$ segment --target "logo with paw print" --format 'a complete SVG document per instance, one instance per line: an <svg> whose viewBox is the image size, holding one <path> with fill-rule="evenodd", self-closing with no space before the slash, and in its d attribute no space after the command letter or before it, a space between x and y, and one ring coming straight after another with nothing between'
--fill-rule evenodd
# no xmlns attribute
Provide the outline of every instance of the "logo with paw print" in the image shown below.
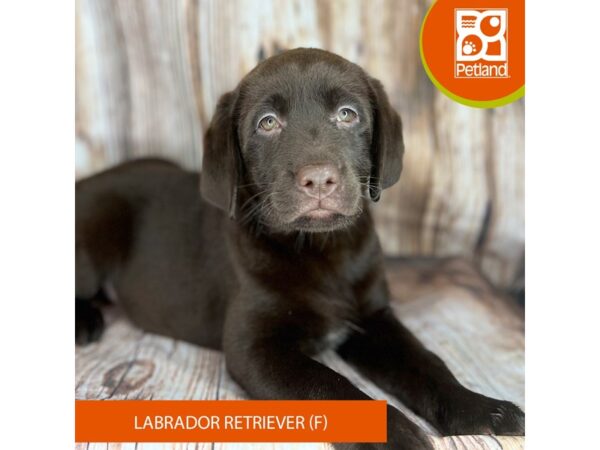
<svg viewBox="0 0 600 450"><path fill-rule="evenodd" d="M489 78L497 78L508 77L507 43L507 27L508 13L507 9L455 9L455 38L456 42L455 59L455 77L460 78L466 77Z"/></svg>
<svg viewBox="0 0 600 450"><path fill-rule="evenodd" d="M450 0L436 0L430 2L431 6L424 18L420 36L420 50L423 67L435 87L452 100L468 106L487 108L501 106L512 102L524 96L525 72L525 2L521 0Z"/></svg>
<svg viewBox="0 0 600 450"><path fill-rule="evenodd" d="M470 55L476 52L477 50L475 43L471 41L465 40L463 44L462 51L464 55Z"/></svg>

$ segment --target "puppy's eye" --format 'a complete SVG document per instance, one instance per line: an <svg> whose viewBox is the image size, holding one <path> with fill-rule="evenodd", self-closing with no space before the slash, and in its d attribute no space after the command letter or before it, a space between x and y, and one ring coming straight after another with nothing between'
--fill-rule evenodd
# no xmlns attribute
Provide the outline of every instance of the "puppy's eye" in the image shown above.
<svg viewBox="0 0 600 450"><path fill-rule="evenodd" d="M264 131L269 132L277 129L280 127L280 123L277 120L273 115L269 115L264 117L259 121L258 127Z"/></svg>
<svg viewBox="0 0 600 450"><path fill-rule="evenodd" d="M336 119L338 122L342 122L346 124L350 124L356 122L358 118L358 116L357 112L349 108L341 108L338 112Z"/></svg>

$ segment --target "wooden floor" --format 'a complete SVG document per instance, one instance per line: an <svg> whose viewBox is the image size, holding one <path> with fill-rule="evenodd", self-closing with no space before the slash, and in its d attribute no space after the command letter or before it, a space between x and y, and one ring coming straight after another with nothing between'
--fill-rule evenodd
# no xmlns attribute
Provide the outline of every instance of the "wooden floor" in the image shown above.
<svg viewBox="0 0 600 450"><path fill-rule="evenodd" d="M469 388L487 395L512 401L524 409L524 325L521 310L493 289L466 261L455 259L430 261L389 261L388 274L394 300L394 308L405 324L432 350L445 360L458 379ZM243 399L247 396L228 376L221 353L144 332L135 328L115 309L108 313L109 326L101 341L76 350L76 399ZM320 358L323 362L345 375L372 397L387 400L400 408L431 434L437 449L523 450L523 437L467 436L442 438L426 423L413 415L398 402L361 377L333 353L325 353ZM76 450L129 450L264 449L330 449L329 444L213 444L209 443L173 444L134 444L79 443Z"/></svg>

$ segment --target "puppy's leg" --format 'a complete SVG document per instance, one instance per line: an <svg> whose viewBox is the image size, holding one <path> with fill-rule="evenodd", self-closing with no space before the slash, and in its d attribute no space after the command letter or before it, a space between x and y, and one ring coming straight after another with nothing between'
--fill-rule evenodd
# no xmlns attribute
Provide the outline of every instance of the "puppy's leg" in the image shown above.
<svg viewBox="0 0 600 450"><path fill-rule="evenodd" d="M413 334L398 321L389 307L369 317L361 325L365 332L353 334L338 350L339 354L377 384L400 399L410 408L433 424L445 435L484 434L511 435L524 435L524 414L519 408L510 402L493 399L469 390L460 384L441 359L424 347Z"/></svg>
<svg viewBox="0 0 600 450"><path fill-rule="evenodd" d="M75 339L77 345L86 345L100 339L104 329L104 322L102 313L96 302L97 297L101 295L101 276L99 272L92 263L87 251L81 244L76 242L76 272L75 291L76 295L75 306Z"/></svg>
<svg viewBox="0 0 600 450"><path fill-rule="evenodd" d="M104 321L101 310L90 301L76 298L75 306L76 342L79 345L85 345L93 342L99 340L104 330Z"/></svg>
<svg viewBox="0 0 600 450"><path fill-rule="evenodd" d="M76 344L83 345L96 341L100 338L104 329L104 320L98 304L103 300L102 284L108 279L116 266L124 262L131 244L134 224L134 210L124 198L111 192L109 188L94 180L90 180L82 187L78 187L76 194L76 225L75 286L76 302L75 306L76 320Z"/></svg>
<svg viewBox="0 0 600 450"><path fill-rule="evenodd" d="M269 327L273 321L261 321L246 316L243 322L228 319L225 332L224 347L228 371L252 398L261 399L332 400L366 400L371 399L341 375L304 354L298 347L295 339L290 336L291 327L284 326L285 332L274 332ZM398 410L388 406L387 414L388 440L387 444L335 444L337 448L376 449L390 448L404 450L433 450L432 445L423 431Z"/></svg>

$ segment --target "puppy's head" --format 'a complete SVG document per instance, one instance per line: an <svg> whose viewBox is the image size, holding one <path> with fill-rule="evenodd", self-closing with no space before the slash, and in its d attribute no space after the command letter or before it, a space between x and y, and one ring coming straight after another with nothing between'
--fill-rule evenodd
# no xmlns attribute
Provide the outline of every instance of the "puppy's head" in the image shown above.
<svg viewBox="0 0 600 450"><path fill-rule="evenodd" d="M268 59L259 65L243 79L235 90L222 96L205 137L201 189L205 199L242 221L255 220L277 232L307 231L312 232L330 231L350 225L362 211L364 197L378 201L382 190L394 184L399 178L402 167L403 142L400 118L391 106L380 82L368 76L361 68L334 54L317 49L295 49Z"/></svg>

